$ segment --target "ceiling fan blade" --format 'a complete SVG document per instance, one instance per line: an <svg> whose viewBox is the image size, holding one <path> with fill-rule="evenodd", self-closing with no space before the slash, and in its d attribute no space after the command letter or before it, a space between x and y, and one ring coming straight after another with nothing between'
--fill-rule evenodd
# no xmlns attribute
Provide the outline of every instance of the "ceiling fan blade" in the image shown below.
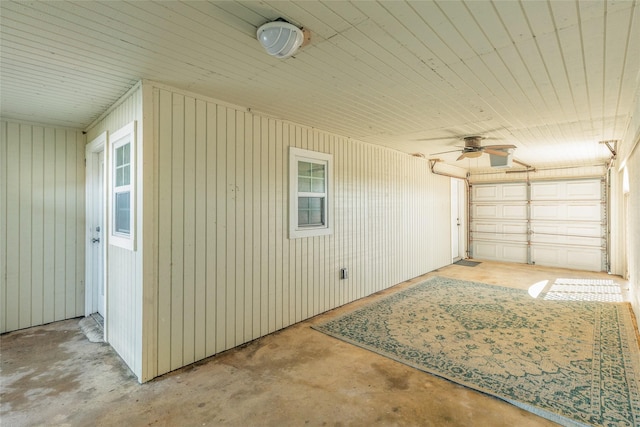
<svg viewBox="0 0 640 427"><path fill-rule="evenodd" d="M499 150L494 150L490 148L486 147L484 148L484 152L489 154L503 157L507 157L509 154L508 152Z"/></svg>
<svg viewBox="0 0 640 427"><path fill-rule="evenodd" d="M518 148L514 145L507 144L503 145L488 145L484 146L484 148L501 149L503 149Z"/></svg>
<svg viewBox="0 0 640 427"><path fill-rule="evenodd" d="M456 160L457 161L461 160L465 158L466 158L468 153L467 152L463 152Z"/></svg>
<svg viewBox="0 0 640 427"><path fill-rule="evenodd" d="M462 150L458 149L455 149L457 150L444 151L446 152L431 153L430 155L434 155L450 153L454 152L458 152Z"/></svg>

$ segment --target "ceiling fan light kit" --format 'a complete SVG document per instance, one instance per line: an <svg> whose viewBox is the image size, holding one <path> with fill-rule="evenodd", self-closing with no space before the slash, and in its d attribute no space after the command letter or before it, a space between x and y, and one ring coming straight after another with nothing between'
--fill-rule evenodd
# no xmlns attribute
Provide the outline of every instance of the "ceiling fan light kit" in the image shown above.
<svg viewBox="0 0 640 427"><path fill-rule="evenodd" d="M512 149L507 149L504 155L496 155L492 153L489 153L490 159L490 163L492 168L504 169L512 167L513 163Z"/></svg>
<svg viewBox="0 0 640 427"><path fill-rule="evenodd" d="M479 151L469 151L463 152L463 154L456 160L461 160L465 158L477 158L482 156L483 152L478 150Z"/></svg>

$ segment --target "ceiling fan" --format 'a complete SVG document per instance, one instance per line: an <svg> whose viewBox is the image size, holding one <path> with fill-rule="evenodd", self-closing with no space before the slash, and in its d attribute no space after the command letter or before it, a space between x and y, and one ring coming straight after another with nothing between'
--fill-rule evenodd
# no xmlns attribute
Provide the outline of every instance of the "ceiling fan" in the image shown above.
<svg viewBox="0 0 640 427"><path fill-rule="evenodd" d="M432 153L431 155L435 155L455 152L460 150L462 153L456 161L466 158L475 158L479 157L484 153L503 157L507 157L510 152L508 150L518 148L514 145L509 144L497 145L492 145L482 146L481 141L486 138L478 135L472 135L463 137L464 142L464 146L461 150L459 149L436 153Z"/></svg>

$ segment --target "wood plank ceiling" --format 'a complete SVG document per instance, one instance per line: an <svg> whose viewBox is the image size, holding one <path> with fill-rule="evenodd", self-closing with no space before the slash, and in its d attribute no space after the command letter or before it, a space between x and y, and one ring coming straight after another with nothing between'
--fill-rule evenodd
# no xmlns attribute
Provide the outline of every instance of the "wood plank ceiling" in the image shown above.
<svg viewBox="0 0 640 427"><path fill-rule="evenodd" d="M0 2L1 44L0 69L2 118L84 129L142 77L240 105L262 113L410 153L431 153L455 148L463 135L482 134L489 138L484 144L515 144L515 157L532 165L572 165L600 163L611 154L599 141L622 139L638 88L640 64L640 10L636 1L549 1L186 1ZM268 56L254 37L257 26L280 17L311 31L311 42L293 57L282 61ZM487 155L479 159L465 159L455 164L469 169L485 166ZM453 164L458 153L438 156Z"/></svg>

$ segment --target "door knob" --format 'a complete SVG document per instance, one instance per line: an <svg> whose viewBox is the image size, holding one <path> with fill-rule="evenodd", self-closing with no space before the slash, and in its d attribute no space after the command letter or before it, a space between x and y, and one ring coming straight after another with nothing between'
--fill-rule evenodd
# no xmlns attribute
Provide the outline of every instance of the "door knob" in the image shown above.
<svg viewBox="0 0 640 427"><path fill-rule="evenodd" d="M95 243L100 242L100 239L98 238L93 238L91 239L92 243Z"/></svg>

